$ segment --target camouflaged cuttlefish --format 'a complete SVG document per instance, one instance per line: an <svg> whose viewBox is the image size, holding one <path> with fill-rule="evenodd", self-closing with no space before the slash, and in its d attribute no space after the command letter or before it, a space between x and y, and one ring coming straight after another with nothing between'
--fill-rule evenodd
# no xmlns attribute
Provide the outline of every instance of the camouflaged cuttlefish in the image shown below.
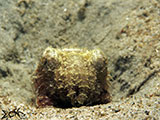
<svg viewBox="0 0 160 120"><path fill-rule="evenodd" d="M58 107L77 107L87 105L91 105L107 103L111 100L111 98L108 90L109 88L108 74L107 67L107 60L106 58L101 51L97 49L93 50L78 49L74 48L55 49L51 47L48 47L44 52L42 57L35 72L34 71L33 80L34 88L36 95L36 102L37 106L42 107L50 105Z"/></svg>

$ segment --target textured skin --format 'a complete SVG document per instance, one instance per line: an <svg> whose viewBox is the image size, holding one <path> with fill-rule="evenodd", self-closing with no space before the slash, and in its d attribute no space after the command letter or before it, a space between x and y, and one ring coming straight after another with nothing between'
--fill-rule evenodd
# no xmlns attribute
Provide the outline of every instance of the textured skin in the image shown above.
<svg viewBox="0 0 160 120"><path fill-rule="evenodd" d="M109 82L107 80L108 75L107 72L107 60L104 56L100 50L94 50L90 51L82 49L56 49L49 47L44 51L44 52L42 57L36 70L34 74L33 81L36 94L36 104L41 107L51 105L58 107L71 107L75 106L78 107L84 105L88 105L101 104L106 103L110 101L110 96L108 90L109 86Z"/></svg>

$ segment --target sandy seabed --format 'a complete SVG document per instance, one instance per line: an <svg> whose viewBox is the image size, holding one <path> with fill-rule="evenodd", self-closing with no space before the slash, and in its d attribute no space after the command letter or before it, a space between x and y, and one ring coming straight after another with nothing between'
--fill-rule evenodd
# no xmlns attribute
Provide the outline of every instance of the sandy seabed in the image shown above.
<svg viewBox="0 0 160 120"><path fill-rule="evenodd" d="M15 120L19 119L30 120L112 120L160 120L160 28L160 0L81 0L77 1L73 0L11 0L1 0L0 3L0 81L0 117L4 119ZM97 48L102 50L108 59L108 70L110 71L111 81L110 79L111 85L110 92L112 96L112 101L107 104L91 106L84 106L77 108L67 108L65 109L52 107L40 108L36 108L35 103L35 96L33 89L31 78L33 72L36 68L38 62L43 52L48 46L52 46L54 48L80 48L93 49Z"/></svg>

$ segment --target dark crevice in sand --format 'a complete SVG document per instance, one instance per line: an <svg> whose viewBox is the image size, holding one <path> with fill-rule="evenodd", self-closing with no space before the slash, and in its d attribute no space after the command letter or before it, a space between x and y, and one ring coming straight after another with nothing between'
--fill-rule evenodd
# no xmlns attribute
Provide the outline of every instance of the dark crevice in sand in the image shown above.
<svg viewBox="0 0 160 120"><path fill-rule="evenodd" d="M140 91L141 88L145 85L146 85L147 82L152 78L156 76L156 74L160 72L160 68L159 70L154 71L150 74L147 76L147 78L142 81L139 85L135 86L135 88L129 90L129 94L128 92L127 97L131 96L131 95L135 94Z"/></svg>

